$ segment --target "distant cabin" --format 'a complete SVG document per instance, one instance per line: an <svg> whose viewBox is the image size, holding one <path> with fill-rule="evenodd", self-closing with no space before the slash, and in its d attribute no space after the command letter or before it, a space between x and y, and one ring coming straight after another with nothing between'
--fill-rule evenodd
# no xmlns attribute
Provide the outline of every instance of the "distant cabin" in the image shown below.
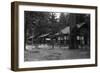
<svg viewBox="0 0 100 73"><path fill-rule="evenodd" d="M69 40L70 28L69 26L65 27L65 28L59 31L60 31L53 34L47 33L46 34L43 34L37 37L37 39L33 39L34 37L31 36L31 37L28 38L29 41L30 43L31 41L35 43L38 43L38 44L60 44L60 45L65 44L65 45L68 44L68 40ZM36 40L36 41L33 41ZM32 39L33 39L33 40Z"/></svg>
<svg viewBox="0 0 100 73"><path fill-rule="evenodd" d="M65 27L65 28L58 32L53 34L52 35L48 33L49 34L44 34L38 37L38 38L41 44L42 43L46 44L44 43L49 44L60 44L61 45L68 44L69 37L70 31L70 27Z"/></svg>

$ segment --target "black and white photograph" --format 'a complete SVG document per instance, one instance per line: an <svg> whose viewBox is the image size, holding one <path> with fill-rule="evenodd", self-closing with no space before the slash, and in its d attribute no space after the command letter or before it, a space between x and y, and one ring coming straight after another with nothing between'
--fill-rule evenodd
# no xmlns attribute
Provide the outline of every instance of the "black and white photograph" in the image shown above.
<svg viewBox="0 0 100 73"><path fill-rule="evenodd" d="M12 11L11 20L11 31L12 37L11 44L11 66L12 70L17 71L35 70L54 69L65 68L88 67L97 66L97 7L95 6L72 5L66 4L56 4L42 3L22 2L13 2L11 6L12 6L11 13Z"/></svg>
<svg viewBox="0 0 100 73"><path fill-rule="evenodd" d="M24 61L37 61L54 60L60 60L77 59L85 59L90 58L90 16L91 18L90 14L76 13L58 12L50 12L32 11L24 11L24 27L25 25L24 32L24 41L25 39L24 46L25 46L24 53Z"/></svg>

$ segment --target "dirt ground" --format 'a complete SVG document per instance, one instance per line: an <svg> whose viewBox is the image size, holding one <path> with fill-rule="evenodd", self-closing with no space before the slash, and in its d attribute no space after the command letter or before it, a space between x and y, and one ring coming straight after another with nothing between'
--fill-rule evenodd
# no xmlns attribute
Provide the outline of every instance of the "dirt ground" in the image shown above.
<svg viewBox="0 0 100 73"><path fill-rule="evenodd" d="M65 60L70 59L83 59L90 58L90 50L88 49L70 49L67 47L56 47L58 46L54 47L42 48L32 48L24 51L24 61L37 61L52 60L62 60L67 59Z"/></svg>

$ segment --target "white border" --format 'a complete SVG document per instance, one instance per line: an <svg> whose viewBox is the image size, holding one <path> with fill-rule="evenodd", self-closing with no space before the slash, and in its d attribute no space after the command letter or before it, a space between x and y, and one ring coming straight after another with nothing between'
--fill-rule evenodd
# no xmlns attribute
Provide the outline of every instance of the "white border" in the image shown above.
<svg viewBox="0 0 100 73"><path fill-rule="evenodd" d="M25 5L27 6L21 5L19 5L19 53L18 58L19 56L19 62L18 60L19 64L19 68L28 68L29 66L29 68L33 67L31 68L38 67L42 67L55 66L70 65L75 65L90 64L95 64L95 10L91 9L73 8L67 8L53 7L36 6L31 6ZM53 61L41 61L33 62L35 61L31 62L24 62L24 12L25 10L32 11L42 11L46 12L44 11L48 12L46 11L55 12L62 12L77 13L87 13L91 14L91 44L90 42L91 46L90 45L91 49L91 58L89 59L81 59L73 60L75 59L71 60L61 60L57 61L59 60L55 61L57 60Z"/></svg>

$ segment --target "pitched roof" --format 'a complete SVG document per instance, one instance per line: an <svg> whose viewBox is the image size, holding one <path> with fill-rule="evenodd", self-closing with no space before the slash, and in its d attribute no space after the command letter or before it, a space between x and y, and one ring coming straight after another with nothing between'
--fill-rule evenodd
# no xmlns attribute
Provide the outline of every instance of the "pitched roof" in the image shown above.
<svg viewBox="0 0 100 73"><path fill-rule="evenodd" d="M70 27L68 26L66 27L60 31L64 34L69 34L70 32Z"/></svg>
<svg viewBox="0 0 100 73"><path fill-rule="evenodd" d="M70 32L70 26L68 26L63 29L55 33L49 33L43 34L39 36L38 37L38 38L47 37L47 36L52 37L56 35L60 35L60 33L65 34L69 34ZM32 38L34 38L34 36L30 36L29 39Z"/></svg>

